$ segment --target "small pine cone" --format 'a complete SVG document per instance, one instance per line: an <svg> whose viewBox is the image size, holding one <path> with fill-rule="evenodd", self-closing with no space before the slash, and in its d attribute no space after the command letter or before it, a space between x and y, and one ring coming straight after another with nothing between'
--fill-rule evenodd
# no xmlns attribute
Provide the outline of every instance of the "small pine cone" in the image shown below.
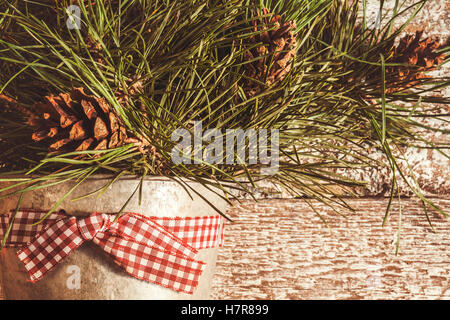
<svg viewBox="0 0 450 320"><path fill-rule="evenodd" d="M246 40L245 46L252 48L244 53L244 61L252 61L244 65L246 77L252 78L246 80L243 86L244 90L248 96L255 96L261 89L261 84L251 79L255 79L263 83L268 87L284 79L291 69L292 63L297 51L297 44L295 35L296 25L295 21L291 21L282 23L280 15L276 15L272 19L263 18L262 24L260 20L254 20L254 31L259 33ZM269 11L266 9L263 10L264 15L268 15ZM274 29L269 31L273 27Z"/></svg>
<svg viewBox="0 0 450 320"><path fill-rule="evenodd" d="M393 63L397 63L408 64L412 66L398 66L386 68L386 78L394 83L389 84L388 92L393 92L397 91L420 84L420 79L430 78L423 72L435 70L437 65L441 64L445 59L445 54L437 52L441 47L439 38L433 40L430 38L420 39L424 31L417 31L415 35L407 35L400 39L399 45L394 48L394 53L393 58L388 62Z"/></svg>
<svg viewBox="0 0 450 320"><path fill-rule="evenodd" d="M138 149L144 151L143 148L149 143L134 136L130 137L125 126L104 98L98 98L86 94L82 88L74 88L70 94L63 93L56 96L53 95L45 97L45 101L37 103L32 107L35 111L34 116L30 117L28 123L36 129L32 137L35 142L46 141L49 145L49 151L58 153L75 151L98 150L110 149L122 146L129 143L135 144Z"/></svg>

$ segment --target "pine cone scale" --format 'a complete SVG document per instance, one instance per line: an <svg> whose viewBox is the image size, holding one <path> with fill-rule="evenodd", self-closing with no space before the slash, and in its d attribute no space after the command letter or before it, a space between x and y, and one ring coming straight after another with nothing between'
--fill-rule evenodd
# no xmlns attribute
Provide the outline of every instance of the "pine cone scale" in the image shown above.
<svg viewBox="0 0 450 320"><path fill-rule="evenodd" d="M94 139L92 138L91 138L84 140L76 149L76 151L84 151L89 150L90 147L94 141Z"/></svg>
<svg viewBox="0 0 450 320"><path fill-rule="evenodd" d="M117 131L113 133L109 141L108 148L112 149L119 145L119 132Z"/></svg>
<svg viewBox="0 0 450 320"><path fill-rule="evenodd" d="M109 134L110 133L107 126L104 121L100 118L96 118L96 119L94 127L94 137L99 141L105 139Z"/></svg>
<svg viewBox="0 0 450 320"><path fill-rule="evenodd" d="M35 142L41 141L47 138L49 133L47 130L43 130L33 133L32 138Z"/></svg>
<svg viewBox="0 0 450 320"><path fill-rule="evenodd" d="M94 149L95 150L106 150L107 148L108 142L105 138L103 141L102 139Z"/></svg>
<svg viewBox="0 0 450 320"><path fill-rule="evenodd" d="M87 136L86 131L83 126L83 121L81 120L77 122L72 126L72 127L69 134L69 139L72 140L81 140L86 138Z"/></svg>
<svg viewBox="0 0 450 320"><path fill-rule="evenodd" d="M85 100L82 100L81 103L82 108L83 106L84 113L89 120L91 120L97 117L97 113L93 105L89 102Z"/></svg>
<svg viewBox="0 0 450 320"><path fill-rule="evenodd" d="M77 120L76 117L66 112L62 106L57 100L61 100L56 97L51 96L47 96L46 99L49 104L53 107L55 111L59 114L60 118L60 126L63 128L69 127L71 125Z"/></svg>
<svg viewBox="0 0 450 320"><path fill-rule="evenodd" d="M115 115L113 113L109 113L109 120L111 131L115 132L120 129L119 121Z"/></svg>
<svg viewBox="0 0 450 320"><path fill-rule="evenodd" d="M63 140L59 140L49 146L49 150L52 151L56 151L60 150L63 147L69 144L69 143L73 141L69 139L61 139Z"/></svg>

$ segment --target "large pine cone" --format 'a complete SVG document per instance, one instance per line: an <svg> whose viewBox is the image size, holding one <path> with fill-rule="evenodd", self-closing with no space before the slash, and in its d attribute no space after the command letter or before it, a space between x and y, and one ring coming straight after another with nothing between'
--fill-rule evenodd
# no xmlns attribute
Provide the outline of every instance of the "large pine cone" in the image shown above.
<svg viewBox="0 0 450 320"><path fill-rule="evenodd" d="M36 114L29 119L29 124L36 128L32 137L34 141L48 141L49 145L49 151L56 152L64 152L94 150L104 150L119 147L129 143L133 143L142 150L142 147L149 144L135 137L130 137L125 126L104 98L98 98L86 94L82 88L74 88L70 94L63 93L56 96L53 95L45 97L45 101L37 103L33 106Z"/></svg>
<svg viewBox="0 0 450 320"><path fill-rule="evenodd" d="M433 40L429 38L420 40L424 31L419 31L414 35L407 35L400 39L399 45L394 48L394 54L392 59L388 63L395 63L408 64L412 66L404 66L386 67L386 78L394 82L389 85L388 91L393 92L397 91L420 84L420 79L430 78L423 72L435 70L437 65L441 64L445 59L445 54L436 52L441 48L440 41L438 38Z"/></svg>
<svg viewBox="0 0 450 320"><path fill-rule="evenodd" d="M266 18L254 21L254 31L259 33L249 38L245 41L245 45L253 48L245 52L244 57L244 61L252 61L244 65L245 69L245 75L252 79L246 79L243 88L247 95L251 97L257 94L261 89L261 85L253 79L263 83L268 87L284 79L291 69L292 62L296 54L297 46L295 35L296 25L295 21L291 21L282 23L280 15L276 15L272 19ZM268 15L269 11L266 9L263 10L264 15ZM253 60L259 57L261 59ZM274 29L269 31L273 27Z"/></svg>

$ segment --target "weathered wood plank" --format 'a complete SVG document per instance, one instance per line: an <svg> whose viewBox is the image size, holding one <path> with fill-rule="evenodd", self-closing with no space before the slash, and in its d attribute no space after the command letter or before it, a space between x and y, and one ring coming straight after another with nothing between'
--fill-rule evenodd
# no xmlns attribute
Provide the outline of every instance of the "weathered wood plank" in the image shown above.
<svg viewBox="0 0 450 320"><path fill-rule="evenodd" d="M435 214L431 217L436 233L431 231L419 201L408 199L402 201L403 216L401 242L399 254L395 256L395 246L398 221L398 215L393 213L384 229L381 225L387 200L367 198L348 200L359 212L344 218L317 204L317 208L326 218L331 229L321 222L318 216L301 200L265 200L258 203L247 201L236 205L230 212L236 222L227 226L225 247L220 251L214 280L212 298L217 299L443 299L450 299L450 225L447 220ZM448 212L450 208L450 200L435 199Z"/></svg>

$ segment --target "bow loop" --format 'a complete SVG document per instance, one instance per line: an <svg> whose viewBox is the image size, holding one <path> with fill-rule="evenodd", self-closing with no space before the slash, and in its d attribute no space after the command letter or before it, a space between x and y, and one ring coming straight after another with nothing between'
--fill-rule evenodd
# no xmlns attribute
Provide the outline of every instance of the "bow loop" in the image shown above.
<svg viewBox="0 0 450 320"><path fill-rule="evenodd" d="M77 225L80 235L83 239L88 241L94 239L99 232L104 232L108 230L111 224L111 216L104 214L99 213L95 212L89 216L85 218L78 220Z"/></svg>

